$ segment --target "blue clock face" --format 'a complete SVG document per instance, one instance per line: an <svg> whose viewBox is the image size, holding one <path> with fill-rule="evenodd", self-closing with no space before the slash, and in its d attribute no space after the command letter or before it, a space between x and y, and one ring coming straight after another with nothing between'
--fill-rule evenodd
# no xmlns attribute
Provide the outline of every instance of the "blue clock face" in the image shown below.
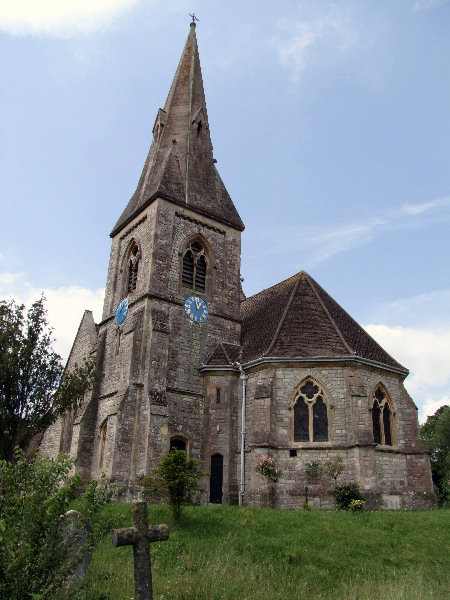
<svg viewBox="0 0 450 600"><path fill-rule="evenodd" d="M117 325L121 325L124 321L127 315L128 311L128 300L129 299L125 298L119 304L116 310L115 315L115 321Z"/></svg>
<svg viewBox="0 0 450 600"><path fill-rule="evenodd" d="M197 296L190 296L185 302L184 306L187 317L194 323L200 323L204 322L208 318L209 312L208 306L205 301L201 298Z"/></svg>

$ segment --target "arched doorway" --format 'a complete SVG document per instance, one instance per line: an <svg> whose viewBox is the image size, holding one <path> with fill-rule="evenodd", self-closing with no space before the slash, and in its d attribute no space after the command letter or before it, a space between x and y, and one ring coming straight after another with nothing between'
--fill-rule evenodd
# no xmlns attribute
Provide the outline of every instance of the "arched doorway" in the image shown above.
<svg viewBox="0 0 450 600"><path fill-rule="evenodd" d="M210 497L209 499L210 503L221 504L222 500L223 470L223 455L217 453L211 456L210 481Z"/></svg>
<svg viewBox="0 0 450 600"><path fill-rule="evenodd" d="M174 449L187 451L186 450L186 441L182 439L178 438L172 438L170 441L170 450Z"/></svg>

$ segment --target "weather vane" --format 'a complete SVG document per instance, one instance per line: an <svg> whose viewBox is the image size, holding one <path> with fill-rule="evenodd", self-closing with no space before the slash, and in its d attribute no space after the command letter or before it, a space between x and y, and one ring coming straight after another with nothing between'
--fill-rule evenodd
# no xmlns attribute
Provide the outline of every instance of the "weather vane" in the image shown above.
<svg viewBox="0 0 450 600"><path fill-rule="evenodd" d="M196 20L198 23L199 19L195 16L195 13L189 13L189 15L192 19L192 24L195 24Z"/></svg>

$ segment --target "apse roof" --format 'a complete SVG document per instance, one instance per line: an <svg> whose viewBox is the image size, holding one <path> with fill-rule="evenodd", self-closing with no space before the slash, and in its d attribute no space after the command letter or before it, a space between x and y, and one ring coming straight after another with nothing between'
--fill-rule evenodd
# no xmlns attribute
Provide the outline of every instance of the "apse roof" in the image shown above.
<svg viewBox="0 0 450 600"><path fill-rule="evenodd" d="M246 363L266 357L277 358L302 358L300 359L358 357L367 361L384 365L408 373L406 369L386 352L307 272L302 271L290 278L243 301L241 305L242 331L242 348L241 361Z"/></svg>

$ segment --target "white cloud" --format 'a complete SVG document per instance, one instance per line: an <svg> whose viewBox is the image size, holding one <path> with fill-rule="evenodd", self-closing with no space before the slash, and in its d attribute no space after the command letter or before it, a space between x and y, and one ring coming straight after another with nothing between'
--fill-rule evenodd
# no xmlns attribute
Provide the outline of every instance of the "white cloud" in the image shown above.
<svg viewBox="0 0 450 600"><path fill-rule="evenodd" d="M357 223L327 231L322 230L314 239L318 242L313 245L314 250L312 255L309 260L310 266L316 265L339 253L367 244L373 239L375 231L386 225L386 221L376 218L364 223Z"/></svg>
<svg viewBox="0 0 450 600"><path fill-rule="evenodd" d="M16 282L22 278L24 274L22 273L16 273L16 274L8 272L2 272L4 273L0 273L0 292L6 284L6 286L11 286L15 284Z"/></svg>
<svg viewBox="0 0 450 600"><path fill-rule="evenodd" d="M3 0L0 4L0 29L14 35L42 34L46 35L67 36L79 33L89 33L93 31L104 29L122 14L137 4L141 0Z"/></svg>
<svg viewBox="0 0 450 600"><path fill-rule="evenodd" d="M428 417L434 415L439 408L446 405L450 405L450 396L445 396L437 400L433 400L432 398L425 400L422 409L422 417L419 421L423 424L426 421Z"/></svg>
<svg viewBox="0 0 450 600"><path fill-rule="evenodd" d="M44 294L47 300L46 305L48 312L48 322L53 329L55 340L54 349L62 356L64 361L67 359L85 309L93 311L96 323L101 319L104 294L104 289L92 290L78 286L68 286L70 287L48 288L43 290ZM23 275L16 275L8 273L0 273L0 299L7 299L12 297L16 302L25 304L27 308L41 295L42 291L34 288L25 281Z"/></svg>
<svg viewBox="0 0 450 600"><path fill-rule="evenodd" d="M431 210L435 208L438 208L450 205L450 197L445 197L431 201L419 204L406 204L402 205L401 209L406 215L415 216L422 214Z"/></svg>
<svg viewBox="0 0 450 600"><path fill-rule="evenodd" d="M413 7L413 11L420 11L431 10L440 6L447 3L450 0L414 0Z"/></svg>
<svg viewBox="0 0 450 600"><path fill-rule="evenodd" d="M405 327L420 328L426 327L439 331L446 328L450 329L450 289L435 291L407 298L401 298L392 302L380 304L372 309L370 313L370 321L380 323L393 326L400 324Z"/></svg>
<svg viewBox="0 0 450 600"><path fill-rule="evenodd" d="M336 59L336 55L344 53L358 43L359 38L357 29L348 14L344 12L342 7L331 5L321 15L300 21L289 21L285 19L279 19L276 25L281 34L273 38L272 43L277 50L282 64L292 69L292 76L295 81L311 61Z"/></svg>
<svg viewBox="0 0 450 600"><path fill-rule="evenodd" d="M363 221L333 225L322 224L315 229L312 225L300 238L297 234L297 226L290 225L284 226L282 231L277 227L277 243L275 247L266 243L267 239L274 238L274 227L260 228L257 233L264 238L264 244L258 243L258 256L278 254L287 254L294 255L301 251L304 257L304 268L310 268L324 262L333 256L349 250L370 244L375 239L379 240L382 236L391 235L395 231L430 225L430 219L443 219L443 211L450 203L450 197L446 197L419 204L406 204L385 211L376 216L369 216ZM426 212L431 213L426 221L419 218Z"/></svg>
<svg viewBox="0 0 450 600"><path fill-rule="evenodd" d="M435 218L441 218L442 209L450 205L450 197L445 197L418 204L407 204L385 211L374 217L369 218L363 222L359 222L323 231L320 235L316 235L313 239L320 239L312 264L322 262L332 256L341 252L370 243L375 238L387 234L391 235L393 231L421 226L424 222L417 218L426 212L435 212Z"/></svg>
<svg viewBox="0 0 450 600"><path fill-rule="evenodd" d="M383 324L370 324L365 326L366 331L379 342L388 353L411 371L405 382L405 386L415 402L419 409L419 421L423 422L432 410L447 403L450 393L450 325L437 328L426 327L418 328L399 326L390 326Z"/></svg>

